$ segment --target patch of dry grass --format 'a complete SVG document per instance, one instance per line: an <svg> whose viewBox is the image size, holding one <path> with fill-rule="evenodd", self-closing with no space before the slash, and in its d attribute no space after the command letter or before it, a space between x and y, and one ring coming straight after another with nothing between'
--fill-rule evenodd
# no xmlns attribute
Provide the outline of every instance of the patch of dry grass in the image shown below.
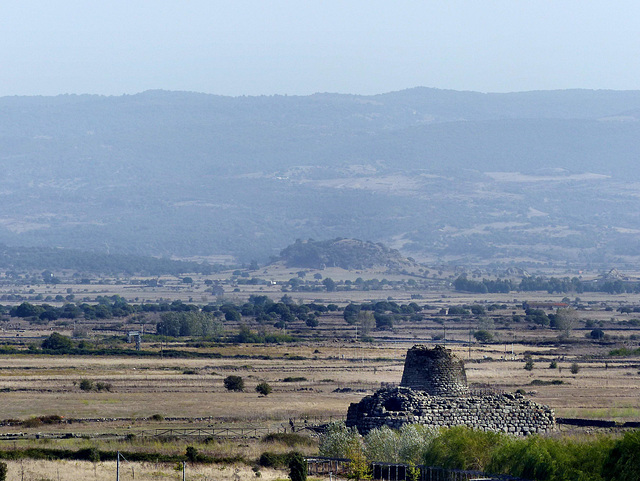
<svg viewBox="0 0 640 481"><path fill-rule="evenodd" d="M26 460L22 461L8 461L8 481L32 480L37 481L110 481L116 478L116 462L103 462L93 463L85 461L59 461ZM278 479L287 478L286 472L265 468L260 468L260 479L251 467L243 465L210 465L186 464L186 476L189 480L212 481L246 481L259 479L269 481ZM182 480L181 465L159 463L131 463L123 461L120 465L120 481L137 480Z"/></svg>

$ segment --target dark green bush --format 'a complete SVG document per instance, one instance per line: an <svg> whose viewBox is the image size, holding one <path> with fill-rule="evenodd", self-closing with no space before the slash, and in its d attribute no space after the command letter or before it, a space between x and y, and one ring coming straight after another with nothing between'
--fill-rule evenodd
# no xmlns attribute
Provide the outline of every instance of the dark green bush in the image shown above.
<svg viewBox="0 0 640 481"><path fill-rule="evenodd" d="M95 386L95 387L97 391L101 391L105 390L106 391L111 392L112 388L112 384L107 382L97 382Z"/></svg>
<svg viewBox="0 0 640 481"><path fill-rule="evenodd" d="M265 382L260 382L255 388L256 392L260 394L261 395L266 396L272 392L272 388L269 384Z"/></svg>
<svg viewBox="0 0 640 481"><path fill-rule="evenodd" d="M636 480L640 479L640 431L627 432L622 439L617 440L610 451L602 469L603 477L606 481L617 481Z"/></svg>
<svg viewBox="0 0 640 481"><path fill-rule="evenodd" d="M73 348L73 343L71 339L56 332L54 332L46 339L42 342L41 346L43 350L52 350L61 352L65 352Z"/></svg>
<svg viewBox="0 0 640 481"><path fill-rule="evenodd" d="M93 390L94 386L94 384L92 380L86 379L82 379L80 382L79 386L81 390L85 391L89 391Z"/></svg>
<svg viewBox="0 0 640 481"><path fill-rule="evenodd" d="M244 381L241 376L233 375L229 375L224 380L224 386L227 390L232 391L244 391Z"/></svg>
<svg viewBox="0 0 640 481"><path fill-rule="evenodd" d="M90 448L82 449L77 452L77 459L81 459L86 460L93 462L99 462L101 458L99 450L95 446Z"/></svg>
<svg viewBox="0 0 640 481"><path fill-rule="evenodd" d="M290 458L290 453L283 453L263 452L260 457L258 461L259 465L264 467L283 468L288 466Z"/></svg>
<svg viewBox="0 0 640 481"><path fill-rule="evenodd" d="M293 452L290 457L288 467L289 465L289 476L292 481L306 481L307 477L307 464L304 458L301 453L297 452Z"/></svg>
<svg viewBox="0 0 640 481"><path fill-rule="evenodd" d="M433 441L425 455L424 464L432 466L438 466L451 469L472 470L483 470L491 460L494 452L505 442L506 436L501 434L473 430L463 426L457 426L443 430Z"/></svg>
<svg viewBox="0 0 640 481"><path fill-rule="evenodd" d="M198 452L197 448L196 448L192 446L187 446L185 455L187 459L191 462L195 462L199 460L200 459L200 455Z"/></svg>
<svg viewBox="0 0 640 481"><path fill-rule="evenodd" d="M592 439L588 441L579 442L569 438L555 439L532 436L525 439L509 438L499 449L494 452L491 463L487 467L487 471L499 474L503 473L527 479L543 481L567 480L594 481L602 481L602 467L613 444L610 438L602 437Z"/></svg>
<svg viewBox="0 0 640 481"><path fill-rule="evenodd" d="M301 446L312 446L316 443L312 439L307 436L295 433L272 433L265 435L262 439L263 442L274 443L278 442L286 445L290 447Z"/></svg>
<svg viewBox="0 0 640 481"><path fill-rule="evenodd" d="M6 481L7 473L8 469L7 468L7 464L2 462L0 462L0 481Z"/></svg>

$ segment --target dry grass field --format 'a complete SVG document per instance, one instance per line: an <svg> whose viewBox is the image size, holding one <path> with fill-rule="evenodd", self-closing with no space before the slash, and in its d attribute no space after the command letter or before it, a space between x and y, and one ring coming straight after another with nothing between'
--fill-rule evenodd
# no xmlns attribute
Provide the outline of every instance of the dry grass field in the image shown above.
<svg viewBox="0 0 640 481"><path fill-rule="evenodd" d="M0 356L0 418L24 419L32 416L59 415L65 418L145 418L157 414L168 417L207 418L206 424L226 422L247 423L264 422L278 424L292 418L342 416L349 404L380 387L381 383L400 383L404 353L414 342L368 343L320 342L313 345L260 346L242 345L216 348L224 357L220 359L143 359L66 356ZM638 363L595 358L585 360L561 347L537 347L506 344L469 347L449 344L466 362L468 380L472 386L488 386L510 392L523 388L533 398L554 408L559 416L602 418L618 420L640 420L640 380ZM81 379L107 382L112 385L112 391L86 392L78 388ZM223 385L224 378L231 374L242 376L245 381L245 392L228 392ZM274 388L267 397L257 395L253 387L264 380ZM534 365L532 372L524 369L524 351L531 352ZM238 356L272 356L274 359L234 358ZM573 375L569 367L577 361L581 370ZM552 360L557 360L558 368L549 369ZM285 382L285 378L304 378L295 382ZM544 381L536 386L534 380Z"/></svg>
<svg viewBox="0 0 640 481"><path fill-rule="evenodd" d="M116 479L116 462L61 461L29 460L22 461L9 461L7 481L110 481ZM286 475L282 471L266 468L260 469L260 477L256 478L256 473L247 465L217 465L187 464L185 471L185 476L187 480L210 481L246 481L258 479L268 481L287 479ZM133 463L121 462L120 471L120 481L139 480L182 480L182 465L159 463Z"/></svg>
<svg viewBox="0 0 640 481"><path fill-rule="evenodd" d="M180 455L187 445L201 443L202 439L176 438L168 443L145 437L151 430L255 428L254 436L241 439L231 434L216 443L197 444L204 453L222 456L240 455L253 460L266 450L286 451L286 446L267 446L259 440L266 433L290 429L290 420L299 429L315 422L343 418L349 405L383 385L400 383L406 350L416 343L444 343L465 361L468 380L472 388L511 392L523 389L532 400L553 407L557 416L640 422L640 358L613 358L607 352L616 347L637 348L637 329L626 323L635 315L616 312L618 306L640 304L640 295L582 294L582 302L590 307L579 311L579 321L568 337L558 342L559 332L505 320L522 313L522 301L560 301L565 296L542 293L473 295L448 291L386 291L287 293L296 300L344 304L391 298L405 304L420 294L419 304L429 306L424 322L397 322L391 330L371 332L372 342L366 342L338 314L324 313L316 330L307 329L302 323L292 323L287 330L302 341L285 344L219 344L198 348L176 341L174 348L212 354L210 358L190 358L11 355L0 355L0 421L51 415L61 416L65 423L27 426L4 423L0 426L3 446L76 446L88 442L106 449L168 450ZM186 302L206 302L205 284L199 280L187 288L174 280L162 288L129 287L112 283L84 287L60 285L35 287L34 294L61 295L73 288L76 297L119 294L133 302L180 299ZM113 479L115 468L112 462L10 461L8 479L34 480ZM478 303L507 305L490 313L496 320L493 330L497 342L482 345L471 338L470 332L478 328L477 321L436 314L445 307ZM59 325L32 326L15 320L2 324L1 340L37 344L54 330L70 336L74 327ZM188 479L255 479L255 473L245 465L189 466ZM175 466L151 463L124 463L122 479L182 479ZM277 300L283 293L276 287L242 286L228 298L240 302L252 294L267 294ZM584 321L599 324L611 339L598 343L584 340L589 331ZM245 392L228 392L222 382L228 375L240 375L245 381ZM85 392L79 388L82 378L110 384L111 390ZM101 323L123 331L142 327L112 320ZM256 394L254 387L265 380L274 389L267 397ZM283 270L268 273L279 280L294 277L295 272ZM160 351L158 340L143 340L143 350ZM262 479L286 477L282 472L262 470ZM25 433L31 438L23 442L8 438L9 433ZM525 371L525 355L530 355L534 369ZM122 444L124 435L135 435L136 443ZM95 322L77 321L90 332ZM342 272L322 273L339 281ZM237 324L227 323L225 329L239 329ZM57 439L65 435L78 436L70 440ZM91 341L103 334L88 334ZM369 278L382 275L367 272ZM572 374L573 363L580 367Z"/></svg>

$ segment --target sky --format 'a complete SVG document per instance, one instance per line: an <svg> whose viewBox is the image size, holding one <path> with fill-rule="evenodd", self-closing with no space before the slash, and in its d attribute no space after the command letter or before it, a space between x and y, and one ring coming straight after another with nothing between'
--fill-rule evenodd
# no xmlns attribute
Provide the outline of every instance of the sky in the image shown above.
<svg viewBox="0 0 640 481"><path fill-rule="evenodd" d="M436 1L326 0L221 1L215 0L45 0L7 0L0 3L0 96L21 95L94 94L113 95L132 94L151 89L194 91L223 95L308 95L319 91L370 95L420 86L448 89L499 92L577 88L627 90L640 88L640 1L565 0L440 0Z"/></svg>

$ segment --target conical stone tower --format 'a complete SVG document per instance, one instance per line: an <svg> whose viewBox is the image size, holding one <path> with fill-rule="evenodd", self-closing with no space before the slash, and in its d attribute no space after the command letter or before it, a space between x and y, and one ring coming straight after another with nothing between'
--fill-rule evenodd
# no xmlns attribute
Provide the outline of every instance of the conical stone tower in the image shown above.
<svg viewBox="0 0 640 481"><path fill-rule="evenodd" d="M407 351L402 379L400 386L410 388L417 391L422 391L434 396L453 396L460 397L469 395L469 390L463 362L455 357L450 350L438 345L431 349L423 345L416 345Z"/></svg>

